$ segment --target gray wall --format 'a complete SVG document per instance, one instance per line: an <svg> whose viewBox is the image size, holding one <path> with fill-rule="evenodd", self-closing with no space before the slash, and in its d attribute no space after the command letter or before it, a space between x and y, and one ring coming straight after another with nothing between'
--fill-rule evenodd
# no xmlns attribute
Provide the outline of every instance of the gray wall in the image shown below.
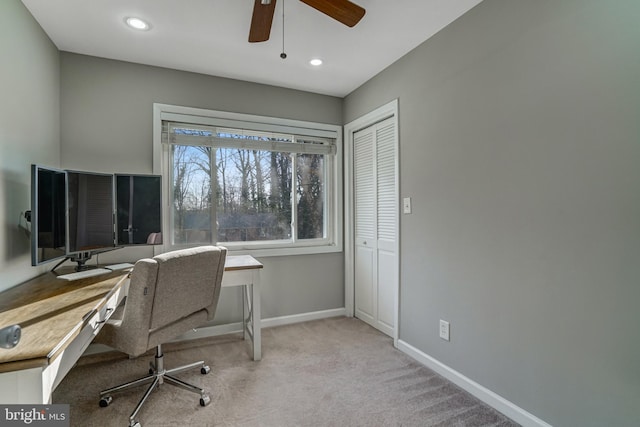
<svg viewBox="0 0 640 427"><path fill-rule="evenodd" d="M246 82L61 52L61 161L64 168L94 171L132 173L152 173L152 103L160 103L334 124L342 124L342 99ZM266 265L263 274L263 318L268 318L344 307L344 263L342 253L259 258ZM224 289L215 323L241 320L241 302L235 289ZM127 248L100 255L100 262L129 261L153 254L149 248L135 250Z"/></svg>
<svg viewBox="0 0 640 427"><path fill-rule="evenodd" d="M640 426L640 308L640 24L640 2L633 0L539 0L533 1L487 0L348 96L344 104L345 124L395 98L399 98L401 194L413 197L413 214L401 216L401 297L400 338L554 426ZM438 339L438 318L451 321L451 343Z"/></svg>
<svg viewBox="0 0 640 427"><path fill-rule="evenodd" d="M0 4L0 93L3 97L0 106L0 291L37 275L43 271L43 267L31 267L29 234L19 224L26 226L24 219L20 220L21 213L30 209L30 165L35 162L58 167L60 148L59 113L59 52L19 0L2 0Z"/></svg>

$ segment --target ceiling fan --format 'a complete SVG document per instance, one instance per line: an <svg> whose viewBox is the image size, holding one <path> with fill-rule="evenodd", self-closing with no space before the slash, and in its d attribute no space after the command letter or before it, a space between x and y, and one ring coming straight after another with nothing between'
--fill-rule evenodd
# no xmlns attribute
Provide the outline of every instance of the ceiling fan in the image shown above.
<svg viewBox="0 0 640 427"><path fill-rule="evenodd" d="M299 0L334 19L350 27L354 26L361 20L365 13L365 9L354 3L348 0ZM255 0L252 17L249 38L249 42L253 43L258 42L263 42L269 39L273 18L276 2L276 0Z"/></svg>

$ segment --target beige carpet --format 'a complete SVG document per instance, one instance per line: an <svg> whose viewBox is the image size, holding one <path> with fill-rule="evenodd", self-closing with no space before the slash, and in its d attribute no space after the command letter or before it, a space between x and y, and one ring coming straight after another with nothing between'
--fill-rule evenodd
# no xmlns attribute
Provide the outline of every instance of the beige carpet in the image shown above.
<svg viewBox="0 0 640 427"><path fill-rule="evenodd" d="M518 426L504 416L392 347L392 340L357 319L341 317L263 330L263 360L255 363L249 359L249 347L238 334L164 346L166 368L203 359L212 367L210 375L202 375L196 370L177 375L182 379L208 389L212 403L206 407L199 407L199 396L166 384L153 394L138 416L142 427L169 426L426 426ZM112 404L106 408L98 407L99 390L145 375L153 353L132 360L115 353L84 357L71 371L54 393L53 403L71 403L71 426L127 426L129 415L145 390L145 386L115 395Z"/></svg>

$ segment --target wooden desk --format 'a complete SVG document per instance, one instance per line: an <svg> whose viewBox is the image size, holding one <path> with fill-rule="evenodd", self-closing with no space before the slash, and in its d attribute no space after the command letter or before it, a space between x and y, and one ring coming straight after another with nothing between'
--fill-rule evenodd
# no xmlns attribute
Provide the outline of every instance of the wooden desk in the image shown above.
<svg viewBox="0 0 640 427"><path fill-rule="evenodd" d="M58 279L54 273L47 273L0 293L0 327L16 324L22 325L22 334L20 342L14 349L0 349L0 403L49 403L53 391L79 358L124 297L129 282L128 272L120 271L104 275L87 278L70 282Z"/></svg>
<svg viewBox="0 0 640 427"><path fill-rule="evenodd" d="M13 349L0 349L0 404L50 403L52 392L77 361L126 294L129 281L127 271L121 271L74 281L57 280L55 273L46 273L22 284L0 293L0 328L19 323L23 329L20 343ZM260 270L264 266L251 256L227 256L222 287L244 286L243 301L244 312L243 321L244 338L252 340L253 360L261 360Z"/></svg>

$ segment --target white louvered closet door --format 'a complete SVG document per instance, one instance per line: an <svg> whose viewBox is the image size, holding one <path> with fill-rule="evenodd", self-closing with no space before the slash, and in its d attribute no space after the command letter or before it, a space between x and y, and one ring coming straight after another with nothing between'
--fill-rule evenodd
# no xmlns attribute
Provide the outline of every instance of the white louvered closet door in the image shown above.
<svg viewBox="0 0 640 427"><path fill-rule="evenodd" d="M397 282L397 210L398 204L396 190L396 142L395 121L390 118L354 134L354 182L355 204L355 243L354 248L355 316L389 335L393 336L395 297Z"/></svg>

